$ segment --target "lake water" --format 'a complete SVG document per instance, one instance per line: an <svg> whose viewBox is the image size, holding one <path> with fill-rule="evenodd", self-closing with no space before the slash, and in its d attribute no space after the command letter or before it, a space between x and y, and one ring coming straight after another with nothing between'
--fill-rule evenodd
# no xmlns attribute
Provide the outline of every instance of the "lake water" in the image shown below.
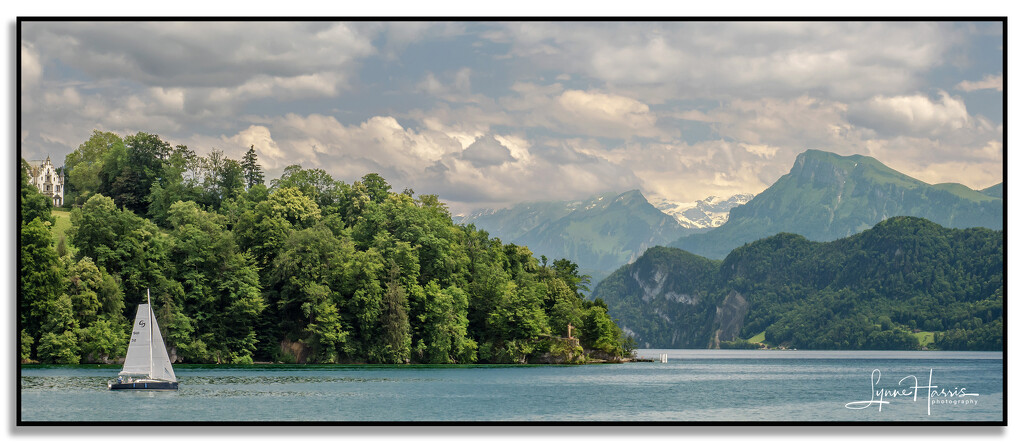
<svg viewBox="0 0 1024 443"><path fill-rule="evenodd" d="M21 371L21 419L24 423L46 421L334 421L644 421L667 422L750 421L1001 421L1003 417L1003 354L998 352L777 351L701 350L640 350L639 356L654 358L666 352L670 361L578 366L404 366L260 365L240 367L175 365L181 388L176 392L111 392L105 385L121 368L112 366L24 366Z"/></svg>

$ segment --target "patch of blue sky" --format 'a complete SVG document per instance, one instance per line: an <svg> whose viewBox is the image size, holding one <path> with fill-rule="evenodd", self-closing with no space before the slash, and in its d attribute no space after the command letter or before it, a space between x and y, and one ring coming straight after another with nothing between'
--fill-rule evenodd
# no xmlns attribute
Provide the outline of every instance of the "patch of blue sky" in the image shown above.
<svg viewBox="0 0 1024 443"><path fill-rule="evenodd" d="M969 113L981 115L994 122L1001 122L1003 117L1002 91L994 89L981 89L967 91L957 87L963 82L980 82L991 76L998 77L1002 75L1003 65L1003 40L1002 23L998 22L960 23L955 30L965 33L966 37L960 46L955 47L950 54L951 63L945 63L929 71L925 79L926 90L922 92L934 95L939 89L962 98Z"/></svg>

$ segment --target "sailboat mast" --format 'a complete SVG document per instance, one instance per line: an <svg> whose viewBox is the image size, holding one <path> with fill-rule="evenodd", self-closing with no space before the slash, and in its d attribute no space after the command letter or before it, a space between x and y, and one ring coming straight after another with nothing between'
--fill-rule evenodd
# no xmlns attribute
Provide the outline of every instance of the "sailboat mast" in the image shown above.
<svg viewBox="0 0 1024 443"><path fill-rule="evenodd" d="M150 317L149 321L150 327L150 334L149 367L149 378L153 378L153 352L154 348L153 337L153 329L155 326L153 310L153 306L150 299L150 291L147 287L147 304L149 304L149 311Z"/></svg>

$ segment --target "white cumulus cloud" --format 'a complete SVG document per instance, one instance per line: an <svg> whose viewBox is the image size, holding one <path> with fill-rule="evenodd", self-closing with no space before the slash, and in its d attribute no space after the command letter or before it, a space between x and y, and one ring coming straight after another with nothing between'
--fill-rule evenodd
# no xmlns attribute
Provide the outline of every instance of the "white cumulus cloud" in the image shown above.
<svg viewBox="0 0 1024 443"><path fill-rule="evenodd" d="M938 136L973 126L974 122L962 100L943 91L936 101L924 95L876 96L866 101L852 105L849 111L849 116L852 123L872 129L883 135L911 135Z"/></svg>
<svg viewBox="0 0 1024 443"><path fill-rule="evenodd" d="M232 137L224 137L224 141L234 146L243 147L247 147L252 146L257 156L257 161L262 167L270 169L281 169L289 164L284 164L295 159L290 159L288 154L281 149L274 140L268 127L257 125L252 125Z"/></svg>
<svg viewBox="0 0 1024 443"><path fill-rule="evenodd" d="M666 133L656 127L657 119L646 104L631 98L593 91L567 90L556 98L557 108L554 112L554 117L564 124L584 134L620 138L628 138L632 136L658 136Z"/></svg>
<svg viewBox="0 0 1024 443"><path fill-rule="evenodd" d="M956 87L956 89L968 92L972 92L977 90L992 89L999 91L1003 91L1003 86L1004 80L1001 74L997 76L993 75L986 75L982 80L976 81L969 81L965 80L959 83Z"/></svg>

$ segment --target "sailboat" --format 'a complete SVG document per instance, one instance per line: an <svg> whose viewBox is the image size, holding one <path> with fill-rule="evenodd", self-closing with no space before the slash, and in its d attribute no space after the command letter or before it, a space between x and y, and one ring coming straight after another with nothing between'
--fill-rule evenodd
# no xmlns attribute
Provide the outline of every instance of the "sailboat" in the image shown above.
<svg viewBox="0 0 1024 443"><path fill-rule="evenodd" d="M178 390L178 384L172 367L154 314L151 307L149 291L147 288L147 302L139 305L124 365L116 380L108 382L108 389L113 390L143 390L147 391L162 390Z"/></svg>

